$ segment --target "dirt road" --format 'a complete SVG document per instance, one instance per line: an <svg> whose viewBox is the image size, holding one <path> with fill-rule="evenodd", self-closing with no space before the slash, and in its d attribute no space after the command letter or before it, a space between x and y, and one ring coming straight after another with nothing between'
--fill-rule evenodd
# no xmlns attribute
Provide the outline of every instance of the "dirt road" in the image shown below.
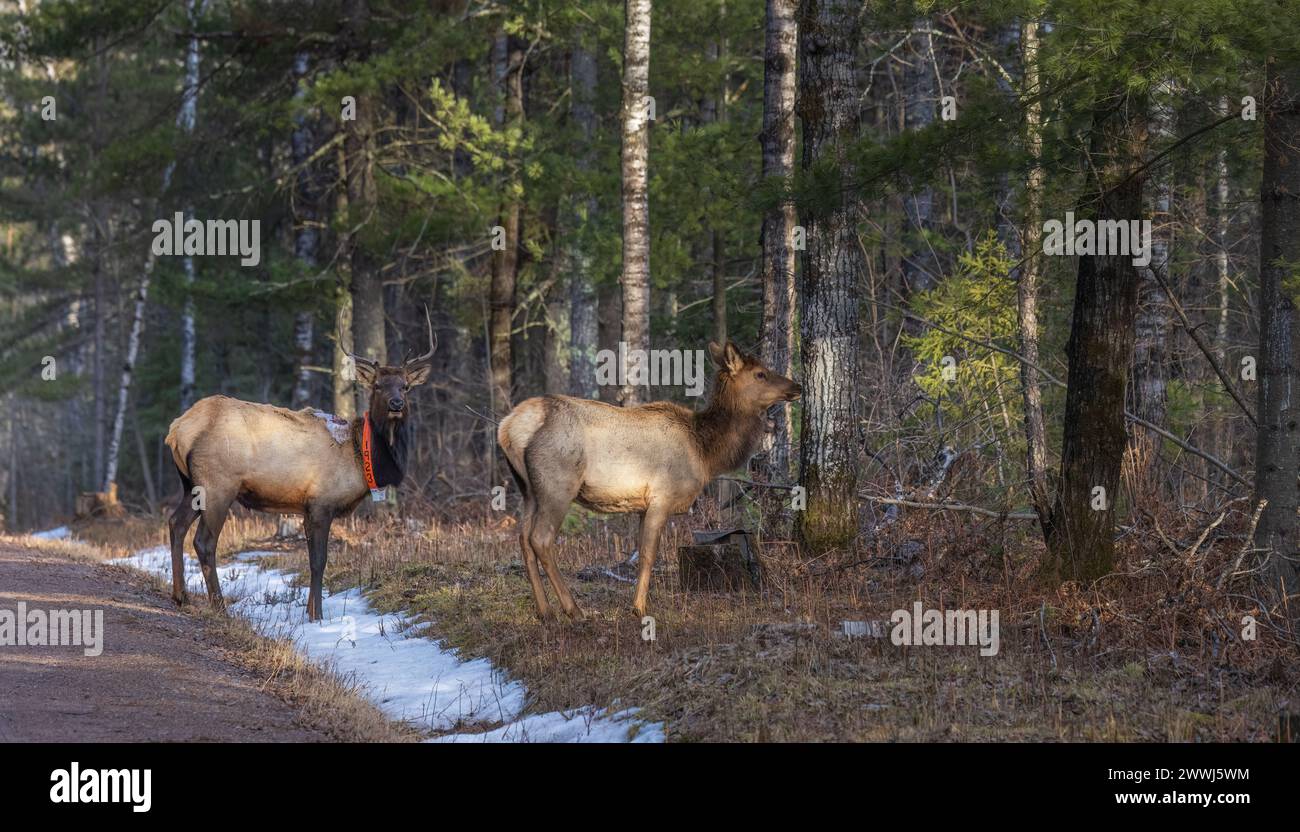
<svg viewBox="0 0 1300 832"><path fill-rule="evenodd" d="M88 657L81 647L0 646L0 742L202 741L323 741L329 738L304 723L294 708L262 689L262 681L230 660L199 618L180 613L142 577L108 566L59 559L33 550L0 544L0 609L16 610L22 601L28 610L103 609L102 654Z"/></svg>

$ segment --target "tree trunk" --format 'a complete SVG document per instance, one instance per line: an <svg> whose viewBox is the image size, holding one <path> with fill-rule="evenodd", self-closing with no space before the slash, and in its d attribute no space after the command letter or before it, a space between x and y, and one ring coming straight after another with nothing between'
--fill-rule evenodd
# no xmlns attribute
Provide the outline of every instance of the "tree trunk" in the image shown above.
<svg viewBox="0 0 1300 832"><path fill-rule="evenodd" d="M806 510L799 512L795 530L806 557L851 544L857 533L856 464L860 410L858 394L858 288L865 266L856 230L859 206L851 189L843 188L830 207L819 206L811 216L803 217L807 240L801 289L802 365L804 369L800 482L806 490ZM808 0L799 23L799 96L797 105L803 128L803 166L806 171L830 158L847 182L852 172L848 150L858 137L859 113L854 70L859 5L851 0Z"/></svg>
<svg viewBox="0 0 1300 832"><path fill-rule="evenodd" d="M622 265L622 340L629 350L650 350L650 254L648 188L648 156L649 134L648 111L651 10L651 0L625 0L625 35L622 101L622 142L621 161L623 218ZM629 382L621 386L620 399L624 405L635 405L644 401L646 391ZM620 368L625 379L628 367Z"/></svg>
<svg viewBox="0 0 1300 832"><path fill-rule="evenodd" d="M766 0L766 17L763 127L760 138L762 147L762 174L764 178L786 178L793 172L795 145L794 111L796 87L797 41L797 0ZM796 259L793 244L793 230L797 220L793 202L785 200L764 214L761 236L762 254L763 309L760 355L766 365L779 374L792 378L794 284ZM770 478L777 483L787 483L790 475L790 448L792 433L791 408L783 406L776 410L773 429L768 438L768 465Z"/></svg>
<svg viewBox="0 0 1300 832"><path fill-rule="evenodd" d="M1230 184L1227 148L1221 148L1216 156L1215 252L1217 292L1216 360L1221 368L1228 368L1227 347L1228 343L1231 281L1228 242L1230 214ZM1215 455L1231 466L1232 432L1232 420L1229 415L1221 413L1216 421ZM1225 116L1230 108L1227 96L1220 98L1220 112Z"/></svg>
<svg viewBox="0 0 1300 832"><path fill-rule="evenodd" d="M195 266L192 256L185 255L182 260L185 288L181 325L180 396L180 409L183 414L194 402L196 378L196 336L195 309L192 289L195 278ZM177 125L186 137L193 135L197 117L197 99L200 76L200 56L199 41L197 37L191 37L187 45L185 63L185 83L180 111L177 120ZM197 30L197 18L202 11L197 0L187 0L187 15L191 30ZM187 221L193 217L193 206L186 206L185 217Z"/></svg>
<svg viewBox="0 0 1300 832"><path fill-rule="evenodd" d="M904 197L905 212L908 219L913 243L903 258L903 273L905 290L909 293L930 290L937 281L941 268L928 236L934 227L934 191L927 185ZM934 122L939 93L934 36L927 31L921 31L911 37L912 60L904 73L905 92L906 98L904 120L908 132L923 130ZM929 30L930 21L923 18L913 22L914 29Z"/></svg>
<svg viewBox="0 0 1300 832"><path fill-rule="evenodd" d="M1061 483L1055 501L1047 535L1048 550L1040 569L1047 582L1094 579L1110 572L1113 565L1115 505L1126 443L1125 388L1133 357L1138 275L1129 252L1079 256L1073 317L1067 351L1069 371L1061 465ZM1118 104L1094 113L1091 152L1098 178L1088 219L1124 221L1142 216L1142 178L1132 172L1143 159L1143 103L1117 93Z"/></svg>
<svg viewBox="0 0 1300 832"><path fill-rule="evenodd" d="M1172 170L1167 166L1156 171L1153 186L1153 209L1150 213L1153 226L1151 262L1139 271L1140 276L1131 395L1133 412L1144 420L1163 428L1166 418L1170 355L1167 347L1170 337L1167 309L1169 302L1157 274L1169 281L1168 258L1172 233ZM1139 500L1158 500L1161 493L1157 462L1162 439L1152 431L1140 426L1134 429L1129 448L1129 491L1135 503ZM1174 138L1174 112L1172 103L1164 95L1176 95L1176 90L1166 84L1152 107L1152 133L1161 149Z"/></svg>
<svg viewBox="0 0 1300 832"><path fill-rule="evenodd" d="M97 486L103 482L105 469L105 433L107 404L105 351L106 347L105 326L107 316L104 268L104 246L96 233L93 259L95 310L94 333L94 355L92 366L94 425L94 481ZM97 227L97 223L92 223L92 228Z"/></svg>
<svg viewBox="0 0 1300 832"><path fill-rule="evenodd" d="M1021 373L1025 431L1027 443L1026 464L1031 501L1045 535L1049 526L1051 507L1047 468L1046 423L1042 404L1039 356L1039 305L1042 268L1042 223L1044 172L1041 164L1042 148L1042 116L1039 95L1039 22L1030 18L1022 24L1020 37L1023 54L1024 91L1028 98L1026 106L1026 148L1031 160L1031 166L1024 190L1024 228L1022 249L1026 257L1018 279L1018 318L1022 356Z"/></svg>
<svg viewBox="0 0 1300 832"><path fill-rule="evenodd" d="M115 493L119 458L128 400L144 324L144 313L155 260L151 252L138 288L135 294L135 303L132 325L118 389L117 408L107 455L105 473L101 491L111 495Z"/></svg>
<svg viewBox="0 0 1300 832"><path fill-rule="evenodd" d="M345 253L350 267L350 289L352 308L352 335L355 354L387 365L386 320L383 286L379 265L358 238L360 229L372 220L377 209L377 195L373 169L374 149L374 123L373 104L368 93L356 95L355 119L343 121L345 136L347 212L344 216ZM357 60L365 60L364 40L370 14L367 0L347 0L344 7L347 48ZM357 412L361 412L368 406L362 391L357 391Z"/></svg>
<svg viewBox="0 0 1300 832"><path fill-rule="evenodd" d="M1268 60L1265 99L1263 179L1261 184L1259 401L1255 500L1269 500L1257 525L1256 542L1270 562L1265 577L1270 591L1282 599L1300 588L1300 547L1296 538L1297 510L1300 505L1297 482L1300 459L1300 343L1293 286L1288 284L1300 259L1300 150L1295 142L1300 133L1300 65ZM1300 603L1285 604L1293 618L1300 621Z"/></svg>
<svg viewBox="0 0 1300 832"><path fill-rule="evenodd" d="M351 290L351 266L347 255L348 245L348 233L344 224L344 230L340 236L335 291L335 318L334 323L335 337L332 353L332 387L333 413L345 419L353 419L357 412L356 398L354 394L355 368L348 354L356 352L353 334L353 304ZM336 189L335 214L346 223L348 217L347 170L348 165L346 148L340 147L337 153L338 174L343 184Z"/></svg>
<svg viewBox="0 0 1300 832"><path fill-rule="evenodd" d="M304 271L313 272L317 269L317 254L319 242L319 195L313 170L305 165L317 147L314 132L306 113L297 113L294 118L294 129L291 136L292 165L298 170L295 185L294 201L295 217L294 244L295 256ZM311 370L309 369L314 351L314 316L311 310L301 310L294 317L294 344L296 357L295 380L291 404L292 408L299 409L308 405L312 398ZM309 67L309 54L304 51L294 56L294 69L297 85L294 96L300 102L306 95L306 78Z"/></svg>
<svg viewBox="0 0 1300 832"><path fill-rule="evenodd" d="M512 406L512 357L511 342L515 304L520 226L519 182L516 162L512 161L510 178L506 185L506 196L500 208L498 223L504 230L504 247L493 252L489 296L489 358L492 404L494 412L504 415ZM522 44L515 38L501 32L495 37L492 50L494 80L504 98L504 109L497 109L497 129L521 126L524 114L522 74L524 54Z"/></svg>
<svg viewBox="0 0 1300 832"><path fill-rule="evenodd" d="M596 213L595 197L590 196L574 200L566 236L568 254L566 260L569 270L571 346L570 373L570 394L593 400L600 395L595 378L595 358L599 345L597 292L591 276L591 264L580 232ZM585 174L590 171L593 165L596 119L594 107L597 81L597 66L594 54L580 47L575 47L571 56L571 117L583 136L583 143L577 162L578 169Z"/></svg>

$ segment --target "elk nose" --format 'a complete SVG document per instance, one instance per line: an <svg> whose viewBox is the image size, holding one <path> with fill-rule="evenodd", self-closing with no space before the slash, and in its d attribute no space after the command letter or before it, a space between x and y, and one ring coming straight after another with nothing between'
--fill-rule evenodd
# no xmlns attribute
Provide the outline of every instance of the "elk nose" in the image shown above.
<svg viewBox="0 0 1300 832"><path fill-rule="evenodd" d="M794 384L793 389L791 395L791 401L796 400L800 398L802 394L802 387L798 384Z"/></svg>
<svg viewBox="0 0 1300 832"><path fill-rule="evenodd" d="M404 400L400 398L389 398L388 406L390 411L400 411L404 409Z"/></svg>

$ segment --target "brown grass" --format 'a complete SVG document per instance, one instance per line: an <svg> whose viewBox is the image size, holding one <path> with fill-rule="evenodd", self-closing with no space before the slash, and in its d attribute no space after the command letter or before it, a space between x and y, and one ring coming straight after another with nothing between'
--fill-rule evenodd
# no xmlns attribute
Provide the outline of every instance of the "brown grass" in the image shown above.
<svg viewBox="0 0 1300 832"><path fill-rule="evenodd" d="M1238 574L1214 589L1225 570L1231 573L1248 519L1235 513L1188 556L1203 527L1149 529L1125 538L1116 573L1088 588L1072 584L1047 592L1031 581L1041 545L1027 526L946 513L913 512L876 539L871 548L805 562L788 545L767 544L764 592L724 595L681 592L673 554L693 529L722 526L705 500L693 515L675 519L667 532L650 598L657 638L644 641L641 621L630 612L632 586L603 578L573 579L578 570L611 566L626 558L634 525L625 518L590 518L575 510L560 545L559 562L588 621L547 625L536 621L511 518L498 513L457 521L358 517L336 523L327 580L331 587L362 586L380 609L434 622L432 633L467 656L485 656L529 687L534 712L581 706L640 707L645 718L665 722L669 738L676 741L1023 740L1267 741L1297 692L1296 647L1271 628ZM844 620L881 620L919 600L928 608L998 609L1001 617L1001 653L983 658L974 647L895 647L888 638L847 638L839 633ZM251 548L284 550L279 565L306 572L305 545L268 543L270 521L238 519L235 533L222 534L222 552ZM1255 642L1239 638L1241 617L1250 613L1265 621Z"/></svg>

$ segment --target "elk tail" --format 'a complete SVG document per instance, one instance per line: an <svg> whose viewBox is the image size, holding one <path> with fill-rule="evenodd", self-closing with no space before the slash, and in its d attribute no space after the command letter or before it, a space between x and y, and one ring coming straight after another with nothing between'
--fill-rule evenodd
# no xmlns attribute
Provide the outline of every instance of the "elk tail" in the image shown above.
<svg viewBox="0 0 1300 832"><path fill-rule="evenodd" d="M189 454L189 444L186 434L183 415L172 422L164 441L171 451L174 463L182 479L188 481L190 477L188 460Z"/></svg>

